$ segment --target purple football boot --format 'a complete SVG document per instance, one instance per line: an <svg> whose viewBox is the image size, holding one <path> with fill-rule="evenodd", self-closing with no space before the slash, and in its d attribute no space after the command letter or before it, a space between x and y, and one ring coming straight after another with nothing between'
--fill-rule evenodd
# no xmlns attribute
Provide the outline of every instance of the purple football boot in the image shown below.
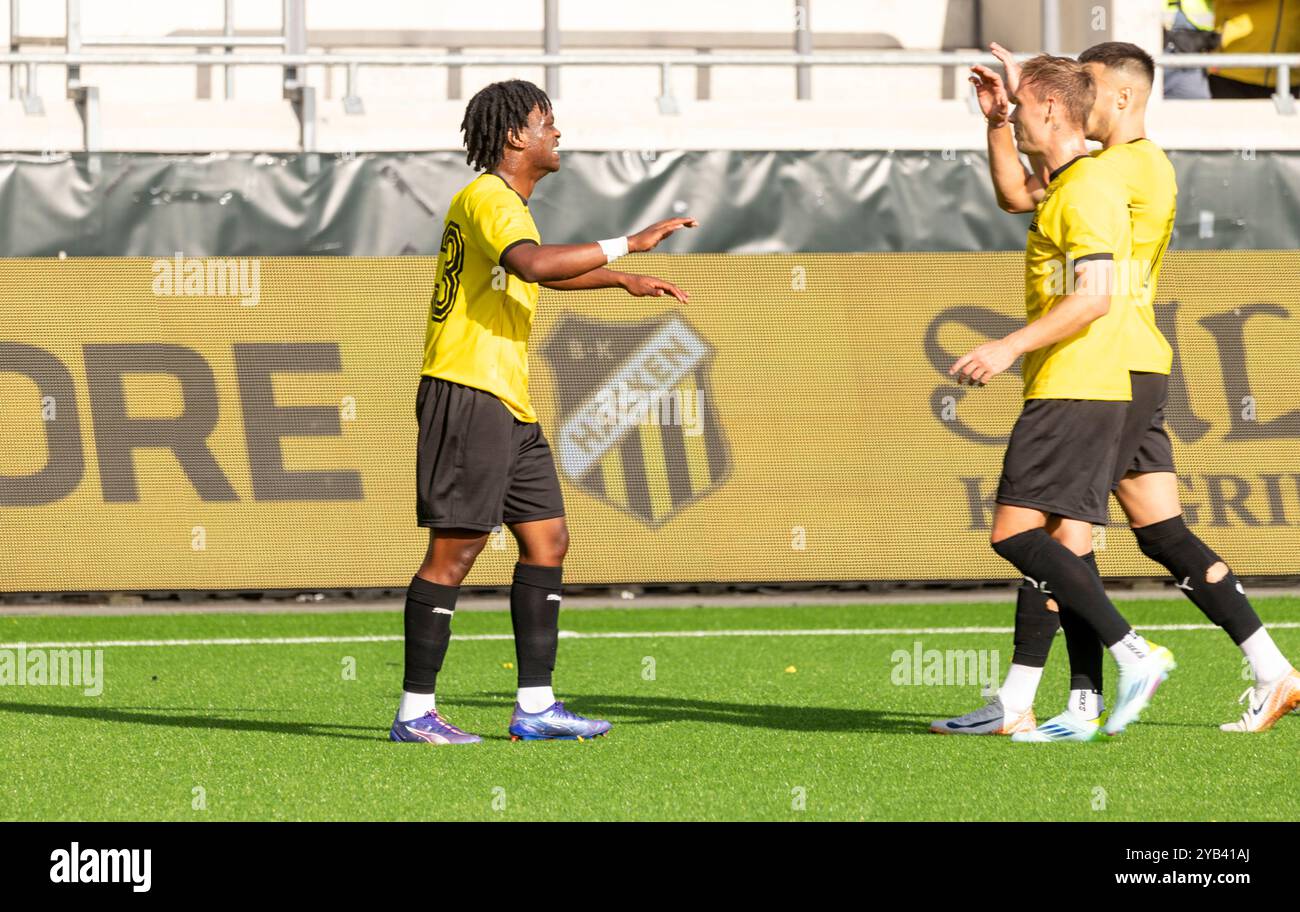
<svg viewBox="0 0 1300 912"><path fill-rule="evenodd" d="M586 719L565 709L564 703L557 701L543 711L536 713L525 713L516 702L509 728L509 733L513 741L524 740L584 740L602 736L610 730L612 724L604 720Z"/></svg>
<svg viewBox="0 0 1300 912"><path fill-rule="evenodd" d="M423 742L433 744L468 744L481 742L480 736L466 732L449 723L435 710L430 710L425 715L411 720L401 721L395 719L389 735L391 742Z"/></svg>

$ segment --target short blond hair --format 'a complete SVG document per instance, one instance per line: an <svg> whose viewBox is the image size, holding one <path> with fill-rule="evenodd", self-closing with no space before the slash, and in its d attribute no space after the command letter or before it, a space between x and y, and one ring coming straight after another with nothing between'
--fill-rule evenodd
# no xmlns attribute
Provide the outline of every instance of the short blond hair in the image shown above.
<svg viewBox="0 0 1300 912"><path fill-rule="evenodd" d="M1023 92L1028 87L1040 101L1050 96L1056 98L1062 105L1068 119L1072 125L1084 128L1096 97L1096 86L1093 77L1084 65L1070 58L1042 54L1032 58L1022 65L1019 91Z"/></svg>

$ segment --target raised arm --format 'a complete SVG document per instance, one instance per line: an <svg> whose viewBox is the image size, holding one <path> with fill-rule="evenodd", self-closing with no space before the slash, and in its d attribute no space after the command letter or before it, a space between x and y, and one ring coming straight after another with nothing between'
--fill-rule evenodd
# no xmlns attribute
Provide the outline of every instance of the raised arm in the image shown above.
<svg viewBox="0 0 1300 912"><path fill-rule="evenodd" d="M971 82L975 85L978 99L987 122L987 139L988 157L993 186L999 207L1008 212L1032 212L1044 195L1046 182L1041 174L1045 168L1039 156L1032 157L1033 171L1027 171L1021 162L1009 120L1010 112L1010 97L999 76L987 67L978 64L972 68Z"/></svg>
<svg viewBox="0 0 1300 912"><path fill-rule="evenodd" d="M1018 213L1033 211L1044 196L1047 181L1042 156L1030 156L1031 170L1026 170L1021 162L1010 125L995 127L990 123L987 133L988 155L995 193L1000 208L1007 212Z"/></svg>
<svg viewBox="0 0 1300 912"><path fill-rule="evenodd" d="M1009 99L1016 99L1021 79L1021 65L1010 51L996 42L990 42L990 51L1003 65L1006 76L1005 90ZM1030 180L1028 188L1036 205L1044 195L1046 185L1050 182L1050 173L1041 155L1030 155L1030 178L1037 178L1037 187Z"/></svg>

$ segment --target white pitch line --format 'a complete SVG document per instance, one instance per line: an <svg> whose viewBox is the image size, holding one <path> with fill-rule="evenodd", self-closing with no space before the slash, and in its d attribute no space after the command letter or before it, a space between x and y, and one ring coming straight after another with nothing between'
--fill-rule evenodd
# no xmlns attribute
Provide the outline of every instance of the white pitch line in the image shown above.
<svg viewBox="0 0 1300 912"><path fill-rule="evenodd" d="M777 629L756 629L669 631L592 632L560 631L559 636L564 639L634 639L742 637L889 636L996 634L1012 634L1013 627L958 627ZM0 643L0 649L50 649L146 647L293 645L311 645L402 642L403 635L387 635L239 638L66 641ZM1210 631L1220 629L1212 624L1158 624L1138 626L1139 631ZM454 635L451 639L459 641L513 641L513 634L480 634L476 635ZM1300 622L1279 622L1266 625L1271 629L1300 629Z"/></svg>

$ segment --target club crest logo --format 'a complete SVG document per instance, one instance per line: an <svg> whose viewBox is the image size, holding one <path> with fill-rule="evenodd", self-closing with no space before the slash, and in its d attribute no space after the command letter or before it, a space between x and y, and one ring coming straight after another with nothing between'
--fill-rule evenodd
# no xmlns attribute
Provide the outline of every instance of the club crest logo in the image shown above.
<svg viewBox="0 0 1300 912"><path fill-rule="evenodd" d="M656 529L721 485L729 474L730 458L709 385L713 348L678 314L670 311L645 321L602 321L566 312L540 349L555 374L560 426L553 438L559 470L567 480L611 506Z"/></svg>

